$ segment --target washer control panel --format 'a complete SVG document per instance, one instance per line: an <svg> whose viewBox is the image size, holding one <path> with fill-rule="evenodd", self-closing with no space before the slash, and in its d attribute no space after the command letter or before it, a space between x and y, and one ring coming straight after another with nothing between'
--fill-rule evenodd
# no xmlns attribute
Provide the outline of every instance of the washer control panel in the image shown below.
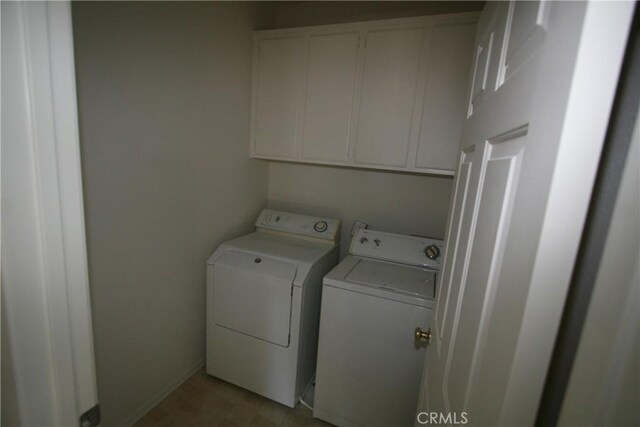
<svg viewBox="0 0 640 427"><path fill-rule="evenodd" d="M349 252L353 255L367 257L413 265L428 267L433 269L440 270L444 251L444 244L443 240L430 238L389 233L366 229L360 229L352 239Z"/></svg>
<svg viewBox="0 0 640 427"><path fill-rule="evenodd" d="M260 214L255 224L256 228L285 233L296 234L309 237L318 238L324 240L335 241L339 240L340 225L340 221L334 219L303 215L287 212L268 209L264 209Z"/></svg>

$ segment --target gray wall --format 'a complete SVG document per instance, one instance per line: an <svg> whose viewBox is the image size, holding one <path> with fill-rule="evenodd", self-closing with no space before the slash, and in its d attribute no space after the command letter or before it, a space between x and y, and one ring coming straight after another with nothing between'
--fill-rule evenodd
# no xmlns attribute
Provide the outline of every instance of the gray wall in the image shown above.
<svg viewBox="0 0 640 427"><path fill-rule="evenodd" d="M327 167L321 167L273 162L269 164L269 207L333 216L343 221L341 257L347 255L350 238L349 232L354 219L360 219L370 224L370 228L393 232L423 235L440 238L444 236L453 180L449 178ZM281 28L380 19L482 10L485 2L343 2L318 2L287 2L279 3L276 10L276 27Z"/></svg>
<svg viewBox="0 0 640 427"><path fill-rule="evenodd" d="M252 230L257 213L266 205L268 171L266 162L248 159L249 143L252 29L265 28L264 18L272 19L271 6L248 3L172 2L107 3L73 2L73 16L89 264L99 396L104 427L117 426L130 421L203 362L205 349L205 261L220 242Z"/></svg>
<svg viewBox="0 0 640 427"><path fill-rule="evenodd" d="M416 16L473 11L482 11L485 1L307 1L279 2L276 12L276 27L281 28L340 23L368 20L398 18Z"/></svg>
<svg viewBox="0 0 640 427"><path fill-rule="evenodd" d="M452 182L451 178L329 167L279 163L271 163L269 171L269 206L273 208L336 218L343 221L341 239L341 257L347 256L350 239L350 231L354 220L358 219L369 224L371 229L407 234L415 234L443 239L447 218Z"/></svg>

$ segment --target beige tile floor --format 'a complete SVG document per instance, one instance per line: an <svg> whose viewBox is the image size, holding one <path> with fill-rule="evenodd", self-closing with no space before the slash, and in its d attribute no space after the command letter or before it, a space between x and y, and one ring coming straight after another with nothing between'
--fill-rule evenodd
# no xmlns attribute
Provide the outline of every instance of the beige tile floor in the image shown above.
<svg viewBox="0 0 640 427"><path fill-rule="evenodd" d="M312 418L311 411L300 404L293 409L277 403L231 384L207 375L204 370L200 370L167 397L136 423L134 427L198 427L202 426L221 427L242 427L246 426L257 427L318 427L331 425L317 419Z"/></svg>

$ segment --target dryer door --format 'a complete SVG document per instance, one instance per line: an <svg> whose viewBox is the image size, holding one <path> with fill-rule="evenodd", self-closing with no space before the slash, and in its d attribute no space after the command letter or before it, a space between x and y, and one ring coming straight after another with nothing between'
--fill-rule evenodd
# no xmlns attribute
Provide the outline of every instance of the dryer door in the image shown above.
<svg viewBox="0 0 640 427"><path fill-rule="evenodd" d="M289 346L289 339L292 293L292 288L297 268L296 264L268 257L235 251L227 251L215 262L213 272L213 319L215 324L263 340L285 347Z"/></svg>

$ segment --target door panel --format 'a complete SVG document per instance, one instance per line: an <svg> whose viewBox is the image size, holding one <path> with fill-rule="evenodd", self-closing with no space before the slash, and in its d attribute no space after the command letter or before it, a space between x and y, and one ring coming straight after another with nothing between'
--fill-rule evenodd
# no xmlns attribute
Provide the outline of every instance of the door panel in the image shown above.
<svg viewBox="0 0 640 427"><path fill-rule="evenodd" d="M498 72L504 46L504 37L509 9L509 4L505 2L488 2L480 18L476 35L476 45L474 51L475 58L474 60L471 92L469 100L468 118L477 113L483 104L494 94L497 89ZM473 121L467 121L463 127L463 148L465 145L464 129L473 125ZM472 143L478 142L475 139Z"/></svg>
<svg viewBox="0 0 640 427"><path fill-rule="evenodd" d="M477 153L474 145L467 149L462 151L456 179L455 191L453 199L453 207L449 222L447 236L447 245L441 279L437 287L437 301L434 325L434 336L425 360L423 384L421 386L418 404L418 411L430 408L448 408L448 403L445 399L447 394L443 382L444 371L448 348L451 340L451 329L455 319L453 315L457 312L458 296L461 291L461 287L456 285L465 274L470 240L471 221L475 207L475 199L477 191L477 184L472 177L479 172L477 166L480 162L477 157L483 153Z"/></svg>
<svg viewBox="0 0 640 427"><path fill-rule="evenodd" d="M449 359L445 372L445 382L451 411L462 411L466 406L466 401L475 363L480 356L479 347L482 342L483 323L487 321L493 309L493 299L497 282L496 275L500 268L504 247L504 234L509 224L509 220L523 153L524 137L522 130L518 130L515 139L500 138L497 142L489 142L485 144L485 153L484 169L479 192L480 196L476 202L479 206L474 223L473 236L473 244L468 263L468 270L465 280L468 286L465 286L458 311L459 317L452 335L453 342L449 354Z"/></svg>
<svg viewBox="0 0 640 427"><path fill-rule="evenodd" d="M423 29L403 29L371 31L367 34L363 84L358 122L358 131L354 163L400 167L406 166L412 120L414 110L423 37Z"/></svg>
<svg viewBox="0 0 640 427"><path fill-rule="evenodd" d="M477 109L482 102L485 95L488 85L487 81L489 76L489 70L491 55L493 47L495 33L492 31L485 35L485 37L475 48L475 63L473 72L471 93L469 109L469 115L473 115L474 109Z"/></svg>
<svg viewBox="0 0 640 427"><path fill-rule="evenodd" d="M436 310L434 329L435 333L426 356L420 395L418 405L418 411L433 407L446 409L449 405L446 399L447 394L443 380L448 351L451 340L451 330L455 320L461 287L456 285L465 276L473 214L475 209L475 201L477 190L477 182L472 178L480 172L478 166L482 152L478 153L474 145L462 151L456 181L452 212L448 226L447 239L447 246L443 268L437 292L438 296Z"/></svg>
<svg viewBox="0 0 640 427"><path fill-rule="evenodd" d="M436 347L440 350L439 342L449 334L445 332L445 320L444 316L450 301L457 301L457 286L453 290L455 294L451 295L452 288L451 284L455 274L463 268L462 264L466 250L469 233L469 223L463 228L464 220L471 215L464 215L472 205L471 201L475 191L471 186L470 180L475 156L475 146L470 149L462 152L458 170L455 191L453 197L453 209L451 215L449 230L447 237L447 254L445 254L445 263L441 272L441 277L437 293L437 301L435 326L437 331L437 342Z"/></svg>
<svg viewBox="0 0 640 427"><path fill-rule="evenodd" d="M505 44L500 66L500 73L498 79L498 86L502 85L524 62L534 54L538 47L542 44L547 23L547 18L549 7L549 1L516 1L510 3L507 20L506 31L509 37L505 37Z"/></svg>
<svg viewBox="0 0 640 427"><path fill-rule="evenodd" d="M358 31L340 34L316 35L309 37L308 48L308 57L302 145L302 158L306 160L319 160L341 162L346 162L348 157L348 145L351 128L352 109L355 95L357 60L359 37Z"/></svg>

